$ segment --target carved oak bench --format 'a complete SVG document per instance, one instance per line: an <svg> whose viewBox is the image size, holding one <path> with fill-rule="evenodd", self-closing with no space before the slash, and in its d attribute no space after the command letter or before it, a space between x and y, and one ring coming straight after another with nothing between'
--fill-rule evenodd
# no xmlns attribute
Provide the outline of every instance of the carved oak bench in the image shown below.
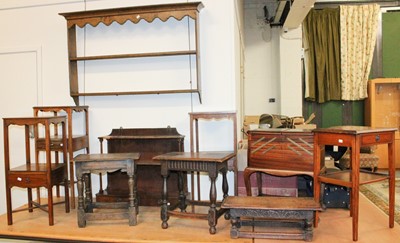
<svg viewBox="0 0 400 243"><path fill-rule="evenodd" d="M228 196L224 201L221 207L229 210L229 214L231 221L231 230L230 232L231 238L254 238L277 239L302 239L306 241L312 241L313 235L313 226L314 212L322 210L321 205L313 200L315 198L307 197L260 197L238 196ZM250 226L251 230L245 230L243 226ZM257 231L261 229L263 231Z"/></svg>

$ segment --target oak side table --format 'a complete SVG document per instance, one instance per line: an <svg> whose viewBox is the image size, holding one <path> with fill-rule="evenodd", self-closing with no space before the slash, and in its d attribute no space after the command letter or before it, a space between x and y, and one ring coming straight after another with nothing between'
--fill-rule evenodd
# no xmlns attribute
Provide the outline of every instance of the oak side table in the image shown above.
<svg viewBox="0 0 400 243"><path fill-rule="evenodd" d="M236 112L232 111L221 111L217 112L189 112L190 120L190 152L200 152L199 131L199 120L209 121L218 120L229 120L232 122L233 134L233 149L236 154L237 152L237 117ZM237 157L233 157L231 162L228 163L228 170L232 170L234 173L234 194L238 196L238 177L237 179L238 172ZM200 200L200 190L199 186L200 182L200 177L197 173L197 199ZM192 182L192 186L191 190L194 192L194 175L192 173L191 178ZM194 194L192 192L192 198L194 201Z"/></svg>
<svg viewBox="0 0 400 243"><path fill-rule="evenodd" d="M395 185L395 133L398 128L377 128L362 126L337 126L335 127L314 129L314 184L314 196L316 201L320 202L320 193L321 183L328 183L351 188L350 214L352 217L352 229L353 241L358 241L358 224L359 202L359 186L365 184L385 180L389 180L389 227L394 228ZM375 145L377 144L387 144L388 148L388 160L389 170L388 174L380 173L376 173L360 170L360 147ZM324 149L325 145L329 145L349 147L351 151L351 166L349 170L340 171L331 173L327 173L324 163ZM315 226L318 226L318 211L314 219Z"/></svg>
<svg viewBox="0 0 400 243"><path fill-rule="evenodd" d="M75 157L74 161L76 168L76 172L78 191L78 207L77 211L78 225L80 227L86 227L86 220L96 220L119 219L129 218L129 226L133 226L137 224L138 204L137 197L136 174L136 166L135 162L140 157L139 153L112 153L108 154L81 154ZM93 199L89 177L91 173L98 173L113 172L119 170L127 173L128 177L127 186L129 189L129 198L128 202L102 202L93 202ZM100 208L115 209L126 208L128 212L101 212L99 209L98 212L93 212L93 208Z"/></svg>
<svg viewBox="0 0 400 243"><path fill-rule="evenodd" d="M210 234L215 234L216 232L217 219L228 210L220 208L222 202L217 202L216 178L221 171L223 178L222 184L223 198L228 197L228 183L226 175L228 168L227 161L237 155L235 152L215 151L212 152L173 152L157 156L152 159L161 161L161 174L163 178L163 189L161 211L162 228L164 229L168 228L168 222L169 216L203 219L207 219L210 227L209 230ZM187 200L183 190L183 172L207 172L210 179L210 197L209 202L203 201ZM178 171L178 176L179 202L175 205L170 205L168 198L167 181L170 171ZM189 204L201 206L209 206L208 214L198 213L186 212L186 208ZM179 207L180 211L175 210Z"/></svg>

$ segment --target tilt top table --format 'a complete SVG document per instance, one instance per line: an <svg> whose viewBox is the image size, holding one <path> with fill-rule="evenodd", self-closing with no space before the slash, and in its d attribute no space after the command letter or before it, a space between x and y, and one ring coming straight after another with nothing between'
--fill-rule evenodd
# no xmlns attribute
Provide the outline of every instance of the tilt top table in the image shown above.
<svg viewBox="0 0 400 243"><path fill-rule="evenodd" d="M384 180L389 180L389 227L394 228L395 184L395 136L396 128L378 128L362 126L337 126L335 127L314 129L314 196L316 201L320 202L320 193L321 183L327 183L351 188L350 214L352 217L352 227L353 241L358 241L358 224L359 202L359 186L365 184L371 183ZM360 148L364 146L378 145L379 144L387 144L388 148L388 158L389 174L376 173L360 170ZM351 165L350 170L346 170L332 173L327 173L324 163L324 151L325 145L341 146L350 148L351 154ZM318 226L318 211L314 219L315 226Z"/></svg>
<svg viewBox="0 0 400 243"><path fill-rule="evenodd" d="M237 155L235 152L218 151L208 152L173 152L157 156L152 159L161 161L161 174L163 178L163 188L161 212L162 226L163 229L168 228L168 222L169 216L204 219L208 219L209 229L210 234L216 234L217 219L228 210L226 209L216 209L221 206L221 202L217 202L216 178L217 178L219 172L221 172L223 176L222 186L223 198L228 197L228 184L226 176L228 169L227 161ZM183 190L183 176L184 172L194 172L207 172L210 179L210 198L208 202L202 201L187 200ZM170 171L177 171L179 177L178 181L179 197L179 202L175 205L170 205L168 201L167 181ZM185 212L188 204L202 206L210 206L207 214ZM179 207L180 211L175 211L173 210Z"/></svg>

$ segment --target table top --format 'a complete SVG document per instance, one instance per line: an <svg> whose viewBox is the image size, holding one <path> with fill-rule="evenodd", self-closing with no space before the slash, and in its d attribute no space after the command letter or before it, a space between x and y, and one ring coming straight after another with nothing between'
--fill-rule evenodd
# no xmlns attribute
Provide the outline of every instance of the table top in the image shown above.
<svg viewBox="0 0 400 243"><path fill-rule="evenodd" d="M189 115L196 117L199 116L221 116L232 115L232 116L236 115L236 111L217 111L213 112L189 112Z"/></svg>
<svg viewBox="0 0 400 243"><path fill-rule="evenodd" d="M108 153L106 154L80 154L74 157L73 161L76 162L94 162L109 161L113 161L130 160L128 159L134 160L138 160L141 154L137 153Z"/></svg>
<svg viewBox="0 0 400 243"><path fill-rule="evenodd" d="M316 210L321 211L321 206L311 197L258 197L248 197L228 196L224 201L221 208L242 209L252 209L256 210L259 209L280 210Z"/></svg>
<svg viewBox="0 0 400 243"><path fill-rule="evenodd" d="M313 130L313 129L294 128L255 128L257 129L252 129L247 132L252 133L283 133L281 134L288 133L302 133L306 134L307 133L312 134Z"/></svg>
<svg viewBox="0 0 400 243"><path fill-rule="evenodd" d="M221 163L226 161L236 156L236 153L232 151L203 151L201 152L172 152L160 155L153 157L154 160L160 160L169 161L173 160L184 161L192 161L213 162L219 162Z"/></svg>
<svg viewBox="0 0 400 243"><path fill-rule="evenodd" d="M40 117L11 117L3 118L4 123L7 127L8 124L23 125L32 125L40 123L43 124L47 122L52 123L58 123L65 122L66 120L66 116L44 116Z"/></svg>
<svg viewBox="0 0 400 243"><path fill-rule="evenodd" d="M389 128L379 127L359 126L332 126L334 127L324 128L318 128L313 130L314 133L336 133L345 134L356 135L368 133L383 132L394 132L398 130L397 128Z"/></svg>

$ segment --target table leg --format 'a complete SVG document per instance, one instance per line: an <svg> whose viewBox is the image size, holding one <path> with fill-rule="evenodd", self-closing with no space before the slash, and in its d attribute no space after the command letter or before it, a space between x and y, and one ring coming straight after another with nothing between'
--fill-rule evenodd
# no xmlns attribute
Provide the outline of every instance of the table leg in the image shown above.
<svg viewBox="0 0 400 243"><path fill-rule="evenodd" d="M228 195L229 187L227 179L227 169L223 169L222 171L223 179L222 184L223 196L224 200Z"/></svg>
<svg viewBox="0 0 400 243"><path fill-rule="evenodd" d="M85 216L84 205L83 186L83 183L82 174L80 174L77 170L77 179L78 197L78 208L77 210L78 226L81 228L86 226Z"/></svg>
<svg viewBox="0 0 400 243"><path fill-rule="evenodd" d="M262 178L262 173L258 171L256 173L257 184L258 192L258 196L261 196L263 194L262 189L262 183L263 185Z"/></svg>
<svg viewBox="0 0 400 243"><path fill-rule="evenodd" d="M7 215L7 219L8 225L12 225L13 224L12 209L12 201L11 197L12 193L11 194L11 189L8 185L7 180L6 181L6 193Z"/></svg>
<svg viewBox="0 0 400 243"><path fill-rule="evenodd" d="M167 184L168 174L162 175L163 177L163 185L162 196L161 215L162 225L161 225L163 229L167 229L168 227L168 222L167 222L169 218L168 215L168 197Z"/></svg>
<svg viewBox="0 0 400 243"><path fill-rule="evenodd" d="M229 188L227 178L227 173L228 169L227 168L222 170L223 179L222 186L223 194L223 198L224 200L227 196L228 198L228 194ZM227 220L231 219L230 218L230 214L229 210L224 214L224 218Z"/></svg>
<svg viewBox="0 0 400 243"><path fill-rule="evenodd" d="M87 173L83 175L84 187L85 192L84 203L84 208L85 212L89 212L92 213L93 211L92 199L91 184L90 178L91 174L89 173Z"/></svg>
<svg viewBox="0 0 400 243"><path fill-rule="evenodd" d="M318 178L319 173L315 173L313 180L314 191L313 192L315 201L320 204L322 205L324 204L321 204L322 199L321 195L323 188L321 188L321 183ZM320 212L316 211L314 213L314 227L318 227L319 219L319 213Z"/></svg>
<svg viewBox="0 0 400 243"><path fill-rule="evenodd" d="M47 188L48 198L48 207L49 221L49 225L54 225L54 211L52 188L52 186L50 186Z"/></svg>
<svg viewBox="0 0 400 243"><path fill-rule="evenodd" d="M388 146L388 155L389 175L389 227L392 228L394 227L394 223L395 203L395 182L396 178L395 157L395 148L394 143L389 143Z"/></svg>
<svg viewBox="0 0 400 243"><path fill-rule="evenodd" d="M210 227L209 230L210 234L215 234L216 232L217 217L216 202L217 193L216 190L216 183L215 185L216 177L216 173L213 175L209 173L209 177L211 182L210 189L210 206L208 214L208 222Z"/></svg>
<svg viewBox="0 0 400 243"><path fill-rule="evenodd" d="M129 210L128 208L129 214L129 225L132 226L137 225L137 214L135 205L134 190L135 185L134 184L133 174L132 173L128 173L128 177L129 195Z"/></svg>
<svg viewBox="0 0 400 243"><path fill-rule="evenodd" d="M33 212L33 203L32 190L31 188L27 188L28 198L28 206L29 210L27 211L32 212Z"/></svg>
<svg viewBox="0 0 400 243"><path fill-rule="evenodd" d="M68 176L66 176L64 182L64 191L65 199L70 198L69 191L69 187ZM65 200L65 212L68 213L70 212L70 200ZM75 201L75 197L71 198Z"/></svg>
<svg viewBox="0 0 400 243"><path fill-rule="evenodd" d="M359 156L360 147L358 143L356 143L351 152L352 158L352 165L351 172L352 170L351 176L352 180L351 205L352 220L353 236L353 241L357 241L358 239L358 229L359 207L359 180L360 168L359 164L360 154Z"/></svg>
<svg viewBox="0 0 400 243"><path fill-rule="evenodd" d="M180 171L178 173L178 181L179 199L179 207L181 211L182 212L186 212L186 206L187 208L186 200L186 196L184 192L183 177L183 173L184 172Z"/></svg>
<svg viewBox="0 0 400 243"><path fill-rule="evenodd" d="M136 213L139 214L139 197L137 191L137 166L135 162L134 167L134 172L133 176L134 180L134 204L136 209Z"/></svg>
<svg viewBox="0 0 400 243"><path fill-rule="evenodd" d="M247 196L252 196L251 187L251 183L250 179L251 175L255 172L253 170L247 167L247 169L246 167L243 173L243 175L246 191Z"/></svg>

